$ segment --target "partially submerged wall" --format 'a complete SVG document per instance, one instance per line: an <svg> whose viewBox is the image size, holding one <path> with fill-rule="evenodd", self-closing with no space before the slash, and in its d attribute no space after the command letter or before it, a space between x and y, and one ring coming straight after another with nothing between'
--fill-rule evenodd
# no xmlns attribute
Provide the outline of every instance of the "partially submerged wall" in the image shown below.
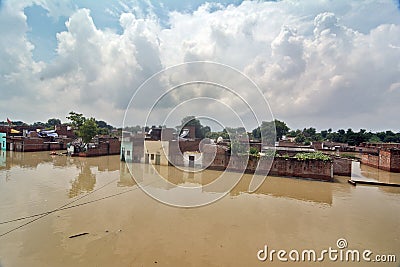
<svg viewBox="0 0 400 267"><path fill-rule="evenodd" d="M58 150L62 150L66 148L66 144L70 139L60 139L54 142L50 142L50 141L44 138L36 137L12 137L7 139L7 150L22 152L48 151Z"/></svg>
<svg viewBox="0 0 400 267"><path fill-rule="evenodd" d="M95 147L89 147L86 151L77 153L79 156L86 157L102 156L107 155L116 155L120 154L120 150L121 142L117 139L110 139L105 142L101 142L101 143L95 145Z"/></svg>
<svg viewBox="0 0 400 267"><path fill-rule="evenodd" d="M371 167L379 168L379 156L370 154L363 154L361 158L361 163Z"/></svg>
<svg viewBox="0 0 400 267"><path fill-rule="evenodd" d="M400 150L396 148L391 148L393 149L382 149L379 151L379 155L365 154L363 154L361 159L361 163L366 165L369 166L391 172L400 172Z"/></svg>
<svg viewBox="0 0 400 267"><path fill-rule="evenodd" d="M333 159L333 173L334 175L347 176L351 176L352 170L352 161L351 159L335 157Z"/></svg>
<svg viewBox="0 0 400 267"><path fill-rule="evenodd" d="M299 160L295 158L291 158L275 157L271 163L271 159L261 159L255 156L237 155L228 155L224 153L216 153L214 159L208 168L211 169L234 171L244 171L248 173L252 173L256 172L260 174L267 174L281 176L297 177L322 180L327 181L333 181L333 162L313 159L303 160ZM214 154L204 153L202 158L207 161L210 161Z"/></svg>

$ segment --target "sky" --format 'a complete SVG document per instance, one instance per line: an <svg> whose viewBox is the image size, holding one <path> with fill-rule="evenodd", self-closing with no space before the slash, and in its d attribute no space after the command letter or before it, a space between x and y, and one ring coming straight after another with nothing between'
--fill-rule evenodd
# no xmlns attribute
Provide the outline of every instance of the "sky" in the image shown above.
<svg viewBox="0 0 400 267"><path fill-rule="evenodd" d="M383 0L347 1L320 0L306 1L285 0L279 1L220 1L216 3L197 0L182 1L178 0L105 1L0 0L0 120L20 120L31 123L55 117L64 121L70 111L76 111L118 127L122 126L126 109L130 105L130 124L141 123L134 114L146 114L148 108L140 104L164 91L157 86L148 87L130 104L130 100L144 82L158 72L181 63L197 61L215 62L237 71L253 81L259 88L261 96L244 86L237 89L237 94L246 98L251 106L261 105L258 99L265 97L274 117L284 121L293 129L308 127L320 129L361 128L374 131L389 129L400 132L400 1ZM174 92L169 108L181 105L182 99L189 101L198 88L190 93L184 90ZM199 100L193 107L201 116L202 106L216 113L219 109L215 103L204 104ZM235 103L223 93L214 93L217 102L229 108ZM241 126L228 116L224 122L228 126ZM228 109L220 114L230 113Z"/></svg>

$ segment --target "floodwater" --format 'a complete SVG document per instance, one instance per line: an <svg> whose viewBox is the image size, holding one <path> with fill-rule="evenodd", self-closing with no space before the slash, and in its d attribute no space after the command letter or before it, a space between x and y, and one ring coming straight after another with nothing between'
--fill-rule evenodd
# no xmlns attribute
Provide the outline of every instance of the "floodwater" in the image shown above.
<svg viewBox="0 0 400 267"><path fill-rule="evenodd" d="M160 203L143 192L131 177L125 164L120 162L118 156L91 158L72 158L64 156L50 156L48 152L20 153L0 152L0 267L17 266L285 266L289 265L302 266L400 266L400 187L354 186L347 183L348 177L335 177L334 183L276 177L268 177L258 190L252 193L247 192L251 177L245 174L237 186L226 196L212 204L197 208L177 208ZM373 252L371 259L376 255L395 255L397 262L391 263L333 261L326 256L322 262L293 261L283 262L273 255L273 260L260 261L257 257L258 251L267 245L269 250L299 251L312 250L319 252L330 247L339 251L336 242L343 237L347 242L347 249ZM158 172L166 174L173 183L196 184L208 182L218 176L218 172L208 171L193 176L182 173L171 167L159 167ZM400 184L400 175L386 172L354 163L354 174L357 179L371 179ZM71 239L70 235L88 233ZM158 186L157 190L170 190Z"/></svg>

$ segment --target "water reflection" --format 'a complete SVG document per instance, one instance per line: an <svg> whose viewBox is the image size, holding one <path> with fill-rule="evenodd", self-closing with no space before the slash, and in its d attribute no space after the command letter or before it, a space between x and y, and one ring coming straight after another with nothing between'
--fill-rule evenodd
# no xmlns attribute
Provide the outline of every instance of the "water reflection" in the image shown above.
<svg viewBox="0 0 400 267"><path fill-rule="evenodd" d="M42 153L44 152L34 153L26 153L20 152L6 151L6 160L5 169L9 170L14 167L18 167L25 168L35 169L37 168L39 164L49 163L53 161L53 159L49 154L48 152Z"/></svg>
<svg viewBox="0 0 400 267"><path fill-rule="evenodd" d="M69 157L64 157L57 157L62 159L58 160L56 157L53 162L54 166L63 167L67 165L72 165L79 169L79 173L77 177L73 180L71 184L71 188L69 191L69 197L71 198L75 197L84 193L88 193L94 190L97 182L95 173L102 172L106 172L119 171L120 167L120 164L118 156L96 157L89 158Z"/></svg>
<svg viewBox="0 0 400 267"><path fill-rule="evenodd" d="M145 184L151 183L150 187L166 190L170 190L179 185L202 188L197 194L206 193L224 193L226 188L225 183L213 183L222 173L218 171L206 170L199 172L186 172L172 166L156 166L132 163L128 165L120 161L118 156L112 156L88 158L70 157L62 155L51 155L47 152L25 153L0 151L0 171L5 171L4 176L6 181L13 178L8 171L15 167L35 169L42 165L61 170L69 175L69 187L66 194L70 199L92 191L98 186L99 173L105 173L118 172L119 178L117 182L117 187L133 187L138 182ZM269 177L254 193L248 190L252 175L244 174L241 180L229 193L233 197L242 194L256 194L287 198L331 205L333 201L333 192L344 191L348 192L352 189L349 185L341 183L331 183L279 177ZM400 183L400 173L393 173L366 166L354 161L353 166L353 177L360 179L371 179L389 183ZM128 167L138 169L144 176L133 179ZM382 191L399 194L400 188L384 187L378 187ZM158 173L166 181L154 183L154 178ZM39 179L40 175L35 175L34 179Z"/></svg>
<svg viewBox="0 0 400 267"><path fill-rule="evenodd" d="M377 181L387 183L400 184L400 173L389 172L384 170L377 169L360 163L361 162L353 162L352 169L352 177L361 180L366 180ZM393 193L400 193L400 187L378 186L379 190L386 192Z"/></svg>
<svg viewBox="0 0 400 267"><path fill-rule="evenodd" d="M90 192L95 189L97 181L96 173L119 172L120 168L119 156L95 157L91 158L69 157L65 155L50 155L49 152L35 152L29 153L4 151L0 151L0 171L4 171L3 175L5 174L5 181L9 181L12 177L13 169L16 168L28 169L40 172L37 175L29 176L31 182L41 183L47 177L54 176L53 179L61 179L60 175L52 174L61 169L63 173L70 181L70 187L67 193L68 197L72 198L82 194ZM133 184L125 183L125 186L132 186ZM37 170L43 166L43 170Z"/></svg>
<svg viewBox="0 0 400 267"><path fill-rule="evenodd" d="M239 182L230 192L230 196L237 196L241 194L253 194L268 195L276 197L281 197L331 205L333 201L333 190L339 186L344 186L350 190L350 187L347 185L291 178L275 177L268 177L260 187L254 192L249 192L249 186L254 175L244 174ZM129 168L135 168L135 172L141 171L143 174L136 177L137 181L143 185L149 187L167 190L175 189L176 185L181 185L187 187L197 187L202 186L200 191L193 191L193 194L199 194L216 193L224 193L227 187L220 183L211 184L218 179L221 174L221 171L206 170L199 172L186 172L172 166L167 166L155 165L157 166L130 163ZM125 164L121 164L121 176L125 182L129 181L130 174L128 169ZM157 181L157 174L164 178L165 182L161 182Z"/></svg>
<svg viewBox="0 0 400 267"><path fill-rule="evenodd" d="M0 170L6 167L6 151L0 150Z"/></svg>
<svg viewBox="0 0 400 267"><path fill-rule="evenodd" d="M337 186L337 185L327 182L318 181L304 180L294 178L278 177L270 176L265 181L253 194L270 195L276 197L281 197L311 202L327 204L331 205L333 200L333 188ZM238 195L242 193L246 193L248 187L251 179L245 176L235 188L231 191L231 195Z"/></svg>
<svg viewBox="0 0 400 267"><path fill-rule="evenodd" d="M136 185L136 183L129 171L127 164L123 163L125 162L120 162L120 178L117 184L120 187L131 187L135 185Z"/></svg>
<svg viewBox="0 0 400 267"><path fill-rule="evenodd" d="M48 151L42 152L26 152L0 151L0 166L2 165L1 161L5 162L5 169L11 169L12 167L31 168L36 169L39 165L44 164L50 164L55 167L59 167L61 168L74 166L80 169L82 161L90 166L95 168L99 171L118 171L120 168L119 156L92 157L87 158L77 157L71 157L64 155L50 155Z"/></svg>
<svg viewBox="0 0 400 267"><path fill-rule="evenodd" d="M91 172L90 165L86 162L81 162L80 171L77 178L71 183L71 188L69 191L69 197L72 198L77 196L83 193L87 193L93 190L95 186L96 182L96 175Z"/></svg>

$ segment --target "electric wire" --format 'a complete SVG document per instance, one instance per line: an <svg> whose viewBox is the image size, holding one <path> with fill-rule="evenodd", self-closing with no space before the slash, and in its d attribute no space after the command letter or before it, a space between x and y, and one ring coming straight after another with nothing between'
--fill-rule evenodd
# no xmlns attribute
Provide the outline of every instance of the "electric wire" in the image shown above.
<svg viewBox="0 0 400 267"><path fill-rule="evenodd" d="M73 200L63 205L56 209L45 212L40 213L13 219L6 221L0 222L0 225L27 219L34 218L34 219L27 222L14 228L13 228L6 232L0 234L0 238L13 232L38 220L45 217L50 214L60 211L78 207L92 203L110 198L130 192L138 189L141 187L145 187L157 182L157 180L143 186L138 186L135 188L114 194L103 197L82 203L77 204L70 206L72 204L96 192L117 181L119 179L117 178L113 180L92 191ZM135 182L136 182L131 174L130 177Z"/></svg>
<svg viewBox="0 0 400 267"><path fill-rule="evenodd" d="M72 204L78 201L79 200L84 198L94 193L111 184L112 183L116 182L118 180L117 178L113 180L94 190L71 201L63 205L56 209L46 212L40 214L35 216L36 215L27 216L27 218L30 218L40 216L40 217L34 219L24 224L18 226L4 233L0 234L0 237L2 237L14 231L23 227L40 219L63 208ZM14 219L9 221L18 221L18 219Z"/></svg>

